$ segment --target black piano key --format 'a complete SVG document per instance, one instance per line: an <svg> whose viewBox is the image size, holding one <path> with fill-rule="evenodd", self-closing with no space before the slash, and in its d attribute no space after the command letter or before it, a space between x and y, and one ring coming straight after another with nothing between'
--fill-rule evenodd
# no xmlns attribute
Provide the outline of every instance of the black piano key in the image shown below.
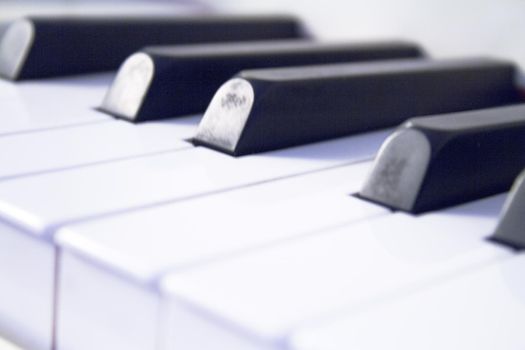
<svg viewBox="0 0 525 350"><path fill-rule="evenodd" d="M299 65L401 58L420 57L424 54L416 45L402 42L385 42L354 44L329 44L304 41L278 41L280 42L237 43L148 48L132 56L123 64L100 109L117 117L137 122L146 120L159 119L204 112L215 92L224 82L241 70L249 68L281 67Z"/></svg>
<svg viewBox="0 0 525 350"><path fill-rule="evenodd" d="M212 16L208 17L198 16L175 17L167 18L150 17L138 18L122 17L118 18L102 17L31 17L17 21L10 25L0 43L0 75L5 78L15 80L39 78L111 70L116 69L127 56L148 45L185 44L208 42L297 38L305 36L300 24L295 18L284 16L236 16Z"/></svg>
<svg viewBox="0 0 525 350"><path fill-rule="evenodd" d="M523 171L514 184L505 204L501 217L495 232L490 238L492 240L518 250L522 250L525 249L525 175L525 171Z"/></svg>
<svg viewBox="0 0 525 350"><path fill-rule="evenodd" d="M224 82L241 70L249 68L279 67L300 65L401 58L414 58L423 56L422 51L414 44L402 42L388 42L341 44L330 44L307 41L282 41L273 42L237 43L163 47L147 48L129 58L122 66L100 109L118 117L137 122L146 120L159 119L203 112L216 91ZM138 73L144 77L138 78Z"/></svg>
<svg viewBox="0 0 525 350"><path fill-rule="evenodd" d="M525 166L525 104L427 117L416 118L406 121L383 145L376 159L372 172L359 194L360 197L385 205L391 208L416 213L440 209L506 191L510 188L514 179Z"/></svg>
<svg viewBox="0 0 525 350"><path fill-rule="evenodd" d="M419 60L398 60L369 63L344 64L245 71L223 85L214 96L201 122L194 140L196 144L204 145L236 156L288 147L396 125L410 117L481 108L516 102L519 97L514 83L515 69L512 64L502 61L485 59L435 61Z"/></svg>

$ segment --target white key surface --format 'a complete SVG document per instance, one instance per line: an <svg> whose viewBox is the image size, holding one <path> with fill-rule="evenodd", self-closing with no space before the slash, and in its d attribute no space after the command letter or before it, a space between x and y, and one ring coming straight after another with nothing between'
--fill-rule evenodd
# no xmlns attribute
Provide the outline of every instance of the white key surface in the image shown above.
<svg viewBox="0 0 525 350"><path fill-rule="evenodd" d="M354 314L350 313L342 317L300 330L292 338L291 344L294 350L338 350L355 349L370 350L390 348L410 350L421 349L435 350L448 349L453 350L476 349L484 350L499 349L523 349L525 345L525 335L522 328L525 322L525 255L517 254L503 261L466 275L461 275L454 279L417 293L407 295L394 302L380 305L371 310Z"/></svg>
<svg viewBox="0 0 525 350"><path fill-rule="evenodd" d="M3 280L17 276L0 302L0 331L26 348L50 349L54 322L55 269L57 261L57 252L49 240L38 240L43 236L52 235L57 227L64 223L158 204L214 192L220 192L235 188L355 162L371 158L389 131L380 131L374 133L250 157L238 159L204 148L193 148L186 150L178 150L150 156L44 173L34 176L19 177L0 182L0 220L6 226L14 228L14 242L5 245L6 252L10 252L14 245L27 245L28 249L42 250L42 254L25 261L24 256L17 254L5 254L7 271L0 271ZM24 317L27 305L32 305L33 317ZM42 131L40 141L44 143L43 136L47 131ZM17 273L22 270L11 266L21 266L23 273ZM165 121L151 124L160 126ZM112 121L101 124L116 123ZM17 290L26 291L20 294Z"/></svg>
<svg viewBox="0 0 525 350"><path fill-rule="evenodd" d="M18 82L5 81L0 79L0 135L27 132L100 122L112 120L111 117L95 110L100 104L113 78L113 74L95 74L72 77Z"/></svg>
<svg viewBox="0 0 525 350"><path fill-rule="evenodd" d="M369 134L349 137L331 141L252 156L236 158L203 148L195 148L154 156L123 161L31 177L20 178L0 184L0 217L28 232L39 235L50 233L55 226L74 220L123 211L209 193L226 190L279 178L318 170L371 158L389 131L380 131Z"/></svg>
<svg viewBox="0 0 525 350"><path fill-rule="evenodd" d="M182 141L192 136L200 118L199 116L136 124L117 120L38 132L9 135L0 138L0 148L6 151L0 153L0 180L21 176L34 175L49 171L63 170L69 168L94 164L179 149L193 147L190 143Z"/></svg>
<svg viewBox="0 0 525 350"><path fill-rule="evenodd" d="M231 191L226 194L220 194L147 209L64 227L59 232L56 238L62 248L70 250L79 255L139 280L148 282L166 270L182 269L207 262L248 249L255 249L287 239L309 235L320 234L329 229L361 220L367 220L390 212L386 209L350 196L360 188L372 163L366 162L246 188Z"/></svg>
<svg viewBox="0 0 525 350"><path fill-rule="evenodd" d="M173 301L167 312L171 321L165 322L163 335L166 348L184 345L188 349L198 349L202 344L199 339L188 339L175 328L181 321L176 313L183 306L191 311L193 317L231 334L260 340L265 344L280 344L291 330L313 320L346 310L369 307L382 300L420 288L439 279L450 278L466 270L504 258L510 254L507 250L485 242L484 238L493 231L504 195L417 217L404 214L395 214L309 238L215 263L198 269L168 275L163 284L164 294Z"/></svg>
<svg viewBox="0 0 525 350"><path fill-rule="evenodd" d="M359 188L370 166L367 162L270 182L256 186L239 189L220 194L123 214L62 228L55 237L61 247L60 272L57 278L60 298L57 305L57 349L112 349L116 348L143 349L157 342L159 312L164 307L155 305L161 303L157 289L153 287L165 271L184 270L211 263L229 256L257 250L269 245L276 245L291 239L300 239L306 235L322 234L331 228L387 215L388 210L349 196ZM141 314L141 319L127 318L125 314ZM124 338L120 334L134 334Z"/></svg>

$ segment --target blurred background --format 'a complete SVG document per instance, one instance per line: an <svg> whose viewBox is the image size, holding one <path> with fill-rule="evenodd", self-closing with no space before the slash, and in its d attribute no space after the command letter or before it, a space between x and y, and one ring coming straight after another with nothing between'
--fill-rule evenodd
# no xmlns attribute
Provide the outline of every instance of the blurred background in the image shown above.
<svg viewBox="0 0 525 350"><path fill-rule="evenodd" d="M525 35L525 0L326 0L276 0L254 1L228 0L161 0L154 1L128 0L105 1L101 0L76 0L48 1L0 0L0 21L6 21L30 13L101 13L105 14L184 13L188 11L222 13L269 13L284 12L299 15L314 35L320 39L335 40L360 40L374 38L405 38L419 42L433 55L439 57L478 55L487 55L512 59L525 66L525 46L521 43Z"/></svg>

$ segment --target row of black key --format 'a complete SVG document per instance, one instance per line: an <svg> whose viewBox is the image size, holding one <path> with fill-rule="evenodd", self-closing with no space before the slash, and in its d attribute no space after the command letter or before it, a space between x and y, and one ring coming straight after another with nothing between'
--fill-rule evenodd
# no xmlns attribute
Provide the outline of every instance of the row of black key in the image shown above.
<svg viewBox="0 0 525 350"><path fill-rule="evenodd" d="M418 45L402 42L390 42L330 44L304 40L280 40L269 42L231 43L159 47L148 47L133 55L122 65L117 79L109 91L101 107L105 111L115 116L136 122L154 119L168 118L196 113L203 113L217 89L227 80L240 71L246 69L281 67L316 64L365 61L401 58L418 58L424 56ZM126 93L131 83L133 91ZM127 98L131 93L135 94L133 99Z"/></svg>
<svg viewBox="0 0 525 350"><path fill-rule="evenodd" d="M301 24L297 19L287 16L246 17L240 16L186 16L161 18L157 17L118 18L102 17L61 17L31 17L17 21L9 26L0 46L0 76L14 80L32 79L39 78L113 70L117 68L127 56L147 45L174 45L224 41L236 41L303 38L305 34Z"/></svg>

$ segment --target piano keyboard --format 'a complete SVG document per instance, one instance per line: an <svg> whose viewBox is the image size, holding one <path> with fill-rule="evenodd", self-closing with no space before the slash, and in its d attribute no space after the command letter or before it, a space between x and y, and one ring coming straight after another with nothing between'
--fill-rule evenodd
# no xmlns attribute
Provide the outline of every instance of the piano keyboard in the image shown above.
<svg viewBox="0 0 525 350"><path fill-rule="evenodd" d="M304 39L300 22L289 17L264 17L264 25L286 22L284 34L269 33L258 17L190 17L175 19L179 31L212 33L206 41L197 34L192 45L140 48L133 45L113 57L123 63L117 74L98 72L110 67L80 64L93 58L80 49L74 53L82 58L73 64L66 49L62 66L32 60L47 51L45 31L34 39L35 44L0 84L0 225L0 335L24 349L252 349L307 350L319 349L523 348L525 341L518 325L523 324L525 300L521 278L525 263L519 251L525 246L521 216L524 200L524 142L525 109L515 82L518 72L513 62L497 59L436 59L425 57L417 45L400 41L326 44ZM66 19L33 19L33 33L40 33L39 23L77 35L76 26L102 35L101 55L111 54L111 41L121 41L127 34L114 29L141 22L143 32L156 33L158 22L123 19L107 27L107 21ZM238 27L253 25L240 36L228 36L230 20ZM11 59L10 45L0 45L0 66ZM217 43L222 40L266 40L262 42ZM267 40L290 36L299 40Z"/></svg>

